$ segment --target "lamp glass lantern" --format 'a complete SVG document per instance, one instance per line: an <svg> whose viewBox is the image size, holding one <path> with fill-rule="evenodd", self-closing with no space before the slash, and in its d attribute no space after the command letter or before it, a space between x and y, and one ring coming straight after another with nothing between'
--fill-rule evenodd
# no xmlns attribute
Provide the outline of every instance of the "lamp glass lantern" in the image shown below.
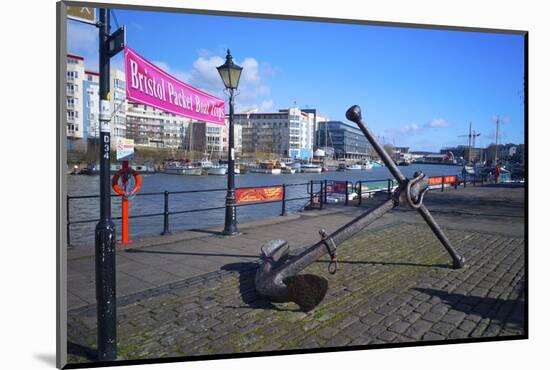
<svg viewBox="0 0 550 370"><path fill-rule="evenodd" d="M217 68L220 75L226 88L231 89L237 89L243 67L239 66L235 64L229 50L228 49L225 63Z"/></svg>

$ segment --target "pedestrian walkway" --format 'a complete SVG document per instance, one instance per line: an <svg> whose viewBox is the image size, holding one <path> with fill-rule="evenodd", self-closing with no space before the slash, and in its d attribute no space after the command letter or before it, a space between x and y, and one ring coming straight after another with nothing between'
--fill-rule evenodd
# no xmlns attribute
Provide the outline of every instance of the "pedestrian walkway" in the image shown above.
<svg viewBox="0 0 550 370"><path fill-rule="evenodd" d="M339 271L335 276L327 273L327 261L319 261L305 271L324 276L330 281L327 297L311 314L300 312L294 303L274 304L259 298L254 290L253 279L260 246L270 239L286 239L294 249L319 241L318 229L325 228L329 233L383 199L378 199L360 207L337 207L240 225L242 235L232 238L222 237L211 230L193 231L168 238L156 237L117 252L118 339L121 358L130 359L326 347L363 344L378 344L424 340L520 335L524 333L524 191L522 187L488 186L430 193L426 198L426 203L455 246L467 259L466 268L450 270L450 258L417 213L405 208L396 209L339 247ZM95 347L96 330L93 256L76 249L69 252L69 341L80 346ZM71 356L70 361L86 361L83 357Z"/></svg>

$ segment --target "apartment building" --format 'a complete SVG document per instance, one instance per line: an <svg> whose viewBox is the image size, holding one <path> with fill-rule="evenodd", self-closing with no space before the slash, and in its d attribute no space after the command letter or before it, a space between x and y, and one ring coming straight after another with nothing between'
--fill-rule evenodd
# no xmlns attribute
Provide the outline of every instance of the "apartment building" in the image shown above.
<svg viewBox="0 0 550 370"><path fill-rule="evenodd" d="M190 142L188 142L188 146L191 150L205 153L214 157L221 156L222 153L227 152L228 144L228 124L226 119L226 125L222 125L204 122L205 121L192 121L192 132L190 135Z"/></svg>
<svg viewBox="0 0 550 370"><path fill-rule="evenodd" d="M277 153L282 156L303 159L310 159L313 153L314 133L314 129L315 121L314 114L303 111L300 108L295 107L273 113L251 113L235 114L235 124L242 125L242 150L245 152L264 152Z"/></svg>
<svg viewBox="0 0 550 370"><path fill-rule="evenodd" d="M165 112L155 108L140 104L128 103L125 115L126 138L133 139L136 146L144 146L158 148L163 148L182 149L184 146L185 133L190 121L189 119Z"/></svg>
<svg viewBox="0 0 550 370"><path fill-rule="evenodd" d="M95 72L85 71L85 75L82 83L83 87L83 104L82 108L83 128L84 133L83 138L86 139L99 139L99 74Z"/></svg>
<svg viewBox="0 0 550 370"><path fill-rule="evenodd" d="M111 97L110 95L111 109L111 134L112 142L116 143L119 138L126 138L126 110L127 106L126 99L126 89L125 72L115 69L111 69L110 78L110 89Z"/></svg>
<svg viewBox="0 0 550 370"><path fill-rule="evenodd" d="M84 137L82 107L83 101L82 97L83 85L83 81L85 72L84 63L84 58L74 55L67 55L67 69L66 92L67 133L67 138L70 139L70 147L76 147L81 145L74 142L81 141Z"/></svg>

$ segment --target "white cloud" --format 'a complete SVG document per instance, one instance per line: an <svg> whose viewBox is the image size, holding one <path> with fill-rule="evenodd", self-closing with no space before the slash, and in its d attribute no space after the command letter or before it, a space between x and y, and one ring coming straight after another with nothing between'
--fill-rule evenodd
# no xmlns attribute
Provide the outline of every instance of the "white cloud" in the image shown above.
<svg viewBox="0 0 550 370"><path fill-rule="evenodd" d="M152 61L152 65L153 64L163 70L169 73L170 73L170 69L167 63L160 61Z"/></svg>
<svg viewBox="0 0 550 370"><path fill-rule="evenodd" d="M433 119L425 125L425 127L432 128L445 128L450 127L450 123L443 119L439 119Z"/></svg>
<svg viewBox="0 0 550 370"><path fill-rule="evenodd" d="M406 136L413 135L422 131L422 127L414 123L410 124L407 124L397 128L389 128L384 130L387 134L395 136Z"/></svg>
<svg viewBox="0 0 550 370"><path fill-rule="evenodd" d="M271 91L266 82L266 76L273 76L275 69L266 63L262 64L256 58L248 57L241 62L235 60L235 63L241 65L243 69L239 83L238 94L235 99L236 103L236 111L238 112L250 109L257 109L261 111L271 110L274 106L273 101L269 99ZM222 81L216 68L225 62L225 58L214 54L205 48L198 51L199 57L193 62L192 69L188 71L177 70L163 61L154 61L155 64L175 77L199 89L221 98L225 97L224 86Z"/></svg>

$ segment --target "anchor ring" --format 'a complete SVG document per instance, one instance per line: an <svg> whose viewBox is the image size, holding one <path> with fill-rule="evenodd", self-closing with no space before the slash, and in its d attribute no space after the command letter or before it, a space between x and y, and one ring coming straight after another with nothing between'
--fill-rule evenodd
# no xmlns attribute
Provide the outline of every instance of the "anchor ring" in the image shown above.
<svg viewBox="0 0 550 370"><path fill-rule="evenodd" d="M425 194L429 189L429 187L427 187L420 192L418 196L418 200L416 202L412 199L411 192L411 187L419 182L425 177L425 173L421 173L421 174L414 178L409 181L408 182L406 186L406 190L405 192L406 198L410 206L414 209L418 209L422 206L423 200L423 198Z"/></svg>
<svg viewBox="0 0 550 370"><path fill-rule="evenodd" d="M337 259L332 259L328 266L328 270L329 274L333 275L335 274L337 270L338 264L336 260Z"/></svg>

